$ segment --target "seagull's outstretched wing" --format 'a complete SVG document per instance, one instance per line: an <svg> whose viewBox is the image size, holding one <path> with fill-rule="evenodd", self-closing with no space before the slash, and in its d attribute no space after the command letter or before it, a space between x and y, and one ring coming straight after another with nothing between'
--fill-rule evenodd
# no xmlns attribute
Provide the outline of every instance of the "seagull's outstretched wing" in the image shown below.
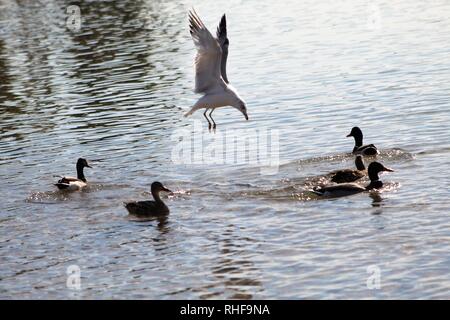
<svg viewBox="0 0 450 320"><path fill-rule="evenodd" d="M189 11L190 33L197 49L197 55L195 61L196 76L195 77L195 93L206 93L217 90L223 83L221 76L220 65L222 51L218 42L211 34L198 16L195 11Z"/></svg>
<svg viewBox="0 0 450 320"><path fill-rule="evenodd" d="M223 79L227 84L229 83L226 72L226 66L228 54L229 41L227 37L227 33L226 18L225 14L224 14L221 19L221 20L217 29L217 38L221 47L222 51L221 64L221 74Z"/></svg>

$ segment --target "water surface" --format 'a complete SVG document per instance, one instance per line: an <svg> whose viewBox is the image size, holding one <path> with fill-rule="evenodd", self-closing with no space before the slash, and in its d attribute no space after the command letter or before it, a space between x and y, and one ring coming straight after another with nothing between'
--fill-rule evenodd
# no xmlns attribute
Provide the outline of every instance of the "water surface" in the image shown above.
<svg viewBox="0 0 450 320"><path fill-rule="evenodd" d="M402 1L323 1L229 1L219 8L213 0L196 1L195 6L209 29L214 30L223 12L227 12L230 47L228 77L247 102L250 121L246 122L237 110L223 109L214 112L218 127L215 134L204 129L205 144L228 132L245 132L246 128L279 132L279 173L264 176L258 166L241 164L175 164L172 155L177 129L192 131L194 119L206 124L200 112L188 119L182 116L198 97L192 92L194 47L189 36L187 20L188 1L85 1L81 3L82 25L77 33L66 28L66 1L5 1L0 6L0 172L2 200L0 204L0 298L94 298L201 299L330 298L387 299L450 298L449 210L450 108L450 48L448 44L450 4L446 1ZM314 184L315 178L334 169L352 167L352 139L345 138L354 124L362 127L367 143L374 143L382 150L379 160L396 171L382 176L388 187L383 192L329 200L315 200L306 190ZM148 199L150 183L158 179L176 193L165 197L172 214L165 219L144 222L129 218L121 203L129 199ZM94 168L85 172L91 184L88 190L67 195L54 190L55 175L74 174L76 159L81 156L89 159ZM72 264L81 268L81 291L66 288L67 269ZM367 288L368 267L375 265L380 269L380 290Z"/></svg>

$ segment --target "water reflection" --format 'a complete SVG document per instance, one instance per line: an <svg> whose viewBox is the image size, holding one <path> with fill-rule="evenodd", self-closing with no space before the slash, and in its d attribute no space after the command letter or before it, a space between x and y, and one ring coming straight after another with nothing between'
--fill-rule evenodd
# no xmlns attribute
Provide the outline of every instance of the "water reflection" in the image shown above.
<svg viewBox="0 0 450 320"><path fill-rule="evenodd" d="M382 198L380 193L375 191L376 192L370 192L369 196L372 198L372 206L377 208L382 206L383 204L383 198ZM375 214L381 214L382 212L381 208L380 210L376 210L372 213Z"/></svg>
<svg viewBox="0 0 450 320"><path fill-rule="evenodd" d="M143 223L146 225L156 225L156 229L162 234L166 234L166 233L170 232L169 221L169 215L162 216L156 217L139 217L131 215L128 215L128 219L135 222L139 223ZM155 222L152 224L148 224L148 222Z"/></svg>
<svg viewBox="0 0 450 320"><path fill-rule="evenodd" d="M167 130L170 126L162 124L170 120L170 113L159 113L161 106L174 109L175 93L167 94L175 89L185 90L175 84L184 76L173 63L179 50L179 43L175 41L160 43L159 38L175 39L181 36L182 28L170 28L165 25L173 22L175 17L160 3L137 1L111 2L104 1L89 3L82 7L83 26L79 32L72 32L65 27L66 15L64 5L53 2L40 6L27 1L18 6L11 3L3 5L1 18L17 22L7 25L0 40L0 67L3 85L0 90L0 102L8 107L8 113L1 113L0 118L6 117L0 132L0 138L26 140L21 149L12 149L12 145L2 145L3 151L10 152L9 158L13 159L33 151L33 143L38 133L50 135L43 143L48 145L48 152L59 152L54 146L62 148L72 146L71 139L77 139L78 143L89 145L90 150L93 143L101 143L103 149L114 147L116 152L125 147L126 140L136 143L138 148L144 148L147 139L161 139L160 130ZM43 20L31 18L31 16L47 17ZM141 130L148 126L151 130Z"/></svg>
<svg viewBox="0 0 450 320"><path fill-rule="evenodd" d="M0 94L0 105L4 105L8 101L14 101L16 98L12 86L13 79L11 77L6 58L7 58L7 54L5 46L5 42L0 38L0 81L1 85ZM6 112L9 111L11 106L8 106L8 108L4 108ZM7 113L1 112L0 117L3 117ZM13 113L17 108L11 108ZM3 111L3 106L2 109ZM3 131L3 126L2 129Z"/></svg>
<svg viewBox="0 0 450 320"><path fill-rule="evenodd" d="M236 231L245 232L245 231L232 224L228 224L217 243L220 248L216 261L216 265L212 267L212 274L216 280L215 288L219 288L223 287L223 292L203 294L200 298L211 298L225 294L227 299L251 299L254 294L262 290L262 284L258 279L259 271L252 259L255 254L251 249L256 241L250 238L239 236Z"/></svg>
<svg viewBox="0 0 450 320"><path fill-rule="evenodd" d="M74 298L61 281L68 264L79 264L83 271L83 298L271 298L288 297L360 298L373 297L359 281L358 267L349 268L349 262L360 263L363 269L376 257L389 262L391 268L383 282L395 284L385 290L393 298L448 298L448 277L443 267L430 274L430 265L447 265L448 197L446 168L450 151L448 133L448 53L442 45L447 39L449 4L442 0L439 10L424 2L413 6L407 1L396 1L394 6L381 5L387 32L373 35L364 28L366 1L357 1L344 11L340 2L327 3L290 1L274 2L252 0L218 5L206 0L198 8L208 26L216 27L217 19L226 11L230 21L230 73L237 75L231 81L247 99L253 121L244 122L233 112L218 110L227 130L270 128L280 130L280 171L272 176L261 175L259 169L245 166L176 165L171 162L172 132L190 122L181 115L199 97L192 93L194 47L189 36L185 2L143 0L129 1L81 1L82 24L79 32L68 31L66 5L63 1L2 1L0 13L0 174L3 200L0 204L1 297ZM306 190L329 181L323 176L335 169L353 168L352 144L344 137L352 126L360 124L381 150L379 160L399 170L386 178L386 189L381 193L320 201ZM169 198L170 216L150 221L131 221L121 203L130 198L147 197L151 181L165 181L183 191ZM78 157L103 160L87 177L92 187L74 195L56 192L52 175L69 173ZM416 277L420 292L405 283ZM275 261L271 252L282 251L284 260ZM366 223L368 202L375 215ZM416 245L406 253L401 248L412 243Z"/></svg>

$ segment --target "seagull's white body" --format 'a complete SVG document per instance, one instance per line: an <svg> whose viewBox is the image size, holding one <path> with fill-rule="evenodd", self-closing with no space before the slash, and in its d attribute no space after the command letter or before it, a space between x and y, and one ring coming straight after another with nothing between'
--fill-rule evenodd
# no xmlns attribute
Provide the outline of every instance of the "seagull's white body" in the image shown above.
<svg viewBox="0 0 450 320"><path fill-rule="evenodd" d="M189 116L199 109L205 108L205 118L206 112L210 109L214 110L219 107L230 106L237 108L248 120L245 103L234 88L228 84L228 79L226 73L226 62L228 54L228 47L229 43L226 33L226 25L225 14L222 18L219 26L217 30L217 38L214 38L194 11L189 13L190 23L190 32L197 50L197 55L195 61L195 92L204 94L184 116Z"/></svg>
<svg viewBox="0 0 450 320"><path fill-rule="evenodd" d="M226 85L224 88L220 88L220 90L210 92L205 94L196 102L187 115L191 114L197 110L203 108L213 109L232 105L236 99L239 99L239 96L234 88L230 85Z"/></svg>

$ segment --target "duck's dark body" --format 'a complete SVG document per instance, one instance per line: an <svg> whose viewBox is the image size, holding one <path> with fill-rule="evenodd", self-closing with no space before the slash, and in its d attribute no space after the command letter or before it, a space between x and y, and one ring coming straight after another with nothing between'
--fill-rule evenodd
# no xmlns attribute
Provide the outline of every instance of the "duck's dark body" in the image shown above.
<svg viewBox="0 0 450 320"><path fill-rule="evenodd" d="M169 209L162 201L159 203L155 201L138 201L134 202L129 202L125 203L125 207L128 211L131 214L139 216L158 216L165 215L169 214Z"/></svg>
<svg viewBox="0 0 450 320"><path fill-rule="evenodd" d="M171 192L166 188L159 182L153 182L151 188L151 192L155 200L153 201L133 201L124 203L125 208L127 209L130 214L142 217L156 217L165 215L169 214L169 209L161 199L159 193L162 191Z"/></svg>
<svg viewBox="0 0 450 320"><path fill-rule="evenodd" d="M331 181L337 183L342 183L353 182L360 179L366 175L365 168L363 161L361 156L357 156L355 160L355 165L357 169L358 170L348 169L338 170L331 173Z"/></svg>
<svg viewBox="0 0 450 320"><path fill-rule="evenodd" d="M355 170L349 169L343 169L345 170L340 170L336 172L332 175L331 181L337 183L346 183L353 182L360 179L365 176L365 175L364 171Z"/></svg>
<svg viewBox="0 0 450 320"><path fill-rule="evenodd" d="M313 192L319 195L324 196L331 196L338 197L351 195L362 192L366 191L366 188L363 187L355 183L342 183L342 184L327 186L313 190Z"/></svg>

